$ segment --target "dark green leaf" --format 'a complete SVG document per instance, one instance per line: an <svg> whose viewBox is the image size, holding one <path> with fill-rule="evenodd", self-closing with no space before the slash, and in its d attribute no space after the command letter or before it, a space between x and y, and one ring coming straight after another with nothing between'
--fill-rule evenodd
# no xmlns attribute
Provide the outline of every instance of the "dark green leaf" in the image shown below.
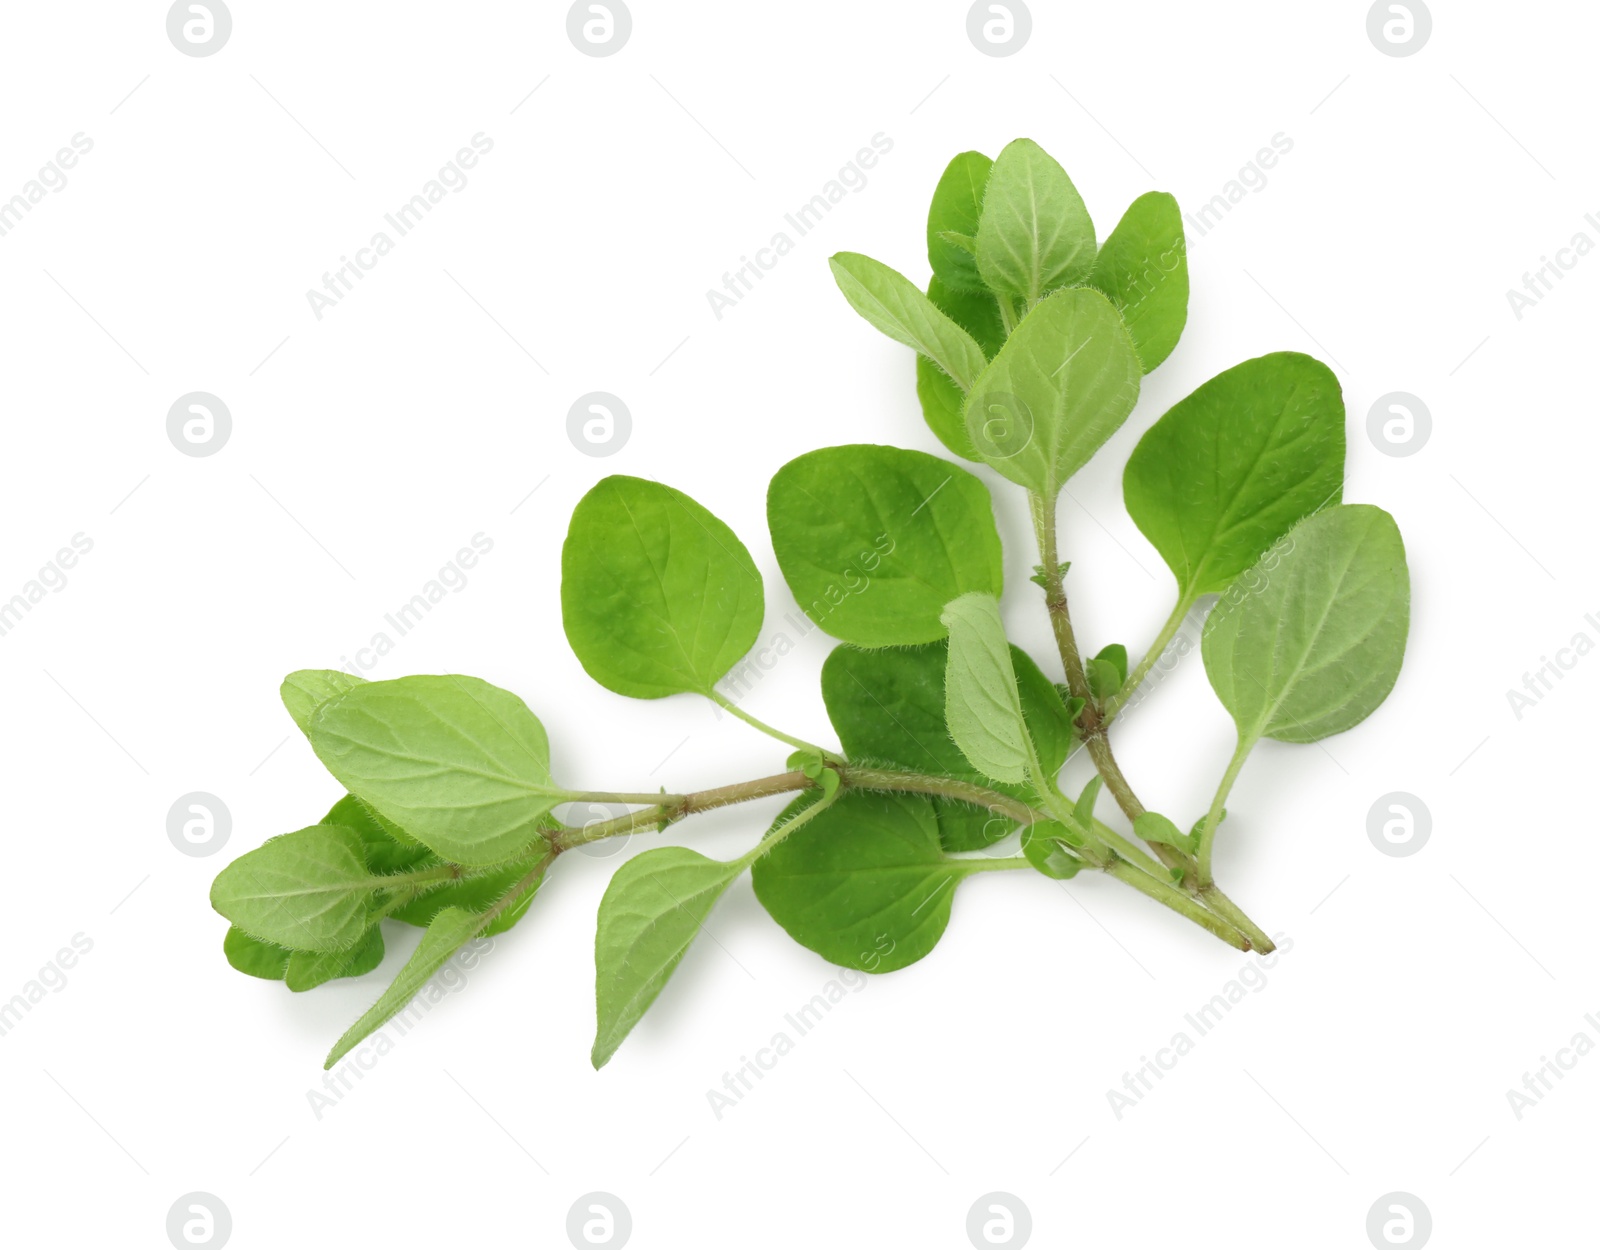
<svg viewBox="0 0 1600 1250"><path fill-rule="evenodd" d="M756 861L751 874L759 901L792 938L836 965L872 972L888 972L922 959L937 943L947 924L955 885L968 870L942 854L932 807L923 797L851 790ZM801 809L810 799L801 798L786 811L785 818Z"/></svg>
<svg viewBox="0 0 1600 1250"><path fill-rule="evenodd" d="M822 693L829 717L845 753L855 762L868 761L926 775L947 776L992 788L1035 805L1040 801L1030 785L1010 786L991 782L973 769L951 738L945 719L945 672L948 654L947 644L941 642L912 647L866 651L845 646L835 647L822 668ZM1047 776L1055 776L1073 747L1071 720L1051 684L1028 655L1014 646L1011 652L1024 717ZM1012 818L954 800L932 799L944 849L953 852L980 850L1004 838L1016 826Z"/></svg>
<svg viewBox="0 0 1600 1250"><path fill-rule="evenodd" d="M1189 290L1186 247L1180 210L1175 199L1167 193L1149 192L1135 200L1101 248L1088 282L1111 300L1122 316L1146 374L1160 365L1176 346L1186 321Z"/></svg>
<svg viewBox="0 0 1600 1250"><path fill-rule="evenodd" d="M288 962L285 979L290 991L303 992L335 979L359 977L371 972L382 963L385 948L380 928L374 925L352 950L339 952L294 952Z"/></svg>
<svg viewBox="0 0 1600 1250"><path fill-rule="evenodd" d="M1279 352L1246 361L1213 378L1171 409L1142 436L1124 470L1124 495L1129 514L1175 574L1184 601L1223 589L1306 515L1339 501L1344 473L1345 415L1339 384L1329 368L1301 353Z"/></svg>
<svg viewBox="0 0 1600 1250"><path fill-rule="evenodd" d="M255 939L236 926L231 925L224 938L223 946L226 959L235 970L260 979L280 981L284 979L292 952L285 947Z"/></svg>
<svg viewBox="0 0 1600 1250"><path fill-rule="evenodd" d="M973 474L933 456L891 447L856 445L819 450L790 461L774 477L768 493L768 515L775 555L792 592L806 614L832 636L864 646L908 645L944 637L940 614L947 601L973 589L999 594L1003 575L1002 552L987 488Z"/></svg>
<svg viewBox="0 0 1600 1250"><path fill-rule="evenodd" d="M988 293L979 274L975 257L977 233L985 189L993 162L982 153L971 151L959 154L950 161L935 188L927 220L928 257L935 278L953 290Z"/></svg>

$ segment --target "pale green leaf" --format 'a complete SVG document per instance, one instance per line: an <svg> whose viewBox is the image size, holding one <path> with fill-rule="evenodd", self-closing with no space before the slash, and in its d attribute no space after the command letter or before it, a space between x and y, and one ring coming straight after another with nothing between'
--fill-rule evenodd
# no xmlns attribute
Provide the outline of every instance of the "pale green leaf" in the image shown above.
<svg viewBox="0 0 1600 1250"><path fill-rule="evenodd" d="M330 952L294 951L287 964L285 980L290 991L302 992L336 979L360 977L375 970L382 962L385 949L380 927L375 924L350 951Z"/></svg>
<svg viewBox="0 0 1600 1250"><path fill-rule="evenodd" d="M590 1059L596 1070L604 1065L662 990L724 890L746 867L743 861L723 863L682 847L663 847L647 851L629 860L613 875L600 904L595 946L598 1025Z"/></svg>
<svg viewBox="0 0 1600 1250"><path fill-rule="evenodd" d="M543 727L519 697L476 678L464 676L415 676L362 684L320 706L307 731L314 750L335 778L377 812L451 862L481 866L496 864L527 852L539 838L539 819L570 796L554 784L548 768L549 748Z"/></svg>
<svg viewBox="0 0 1600 1250"><path fill-rule="evenodd" d="M948 603L941 617L950 634L946 681L946 719L953 740L971 765L984 775L1000 782L1021 783L1035 778L1040 767L1024 721L1010 649L994 596L971 592Z"/></svg>
<svg viewBox="0 0 1600 1250"><path fill-rule="evenodd" d="M829 260L836 282L854 309L880 331L932 360L964 391L968 391L987 361L982 350L970 335L939 309L907 278L880 262L856 253L840 252Z"/></svg>
<svg viewBox="0 0 1600 1250"><path fill-rule="evenodd" d="M449 908L434 918L409 959L375 1004L338 1040L325 1061L324 1068L331 1068L352 1049L404 1008L410 1001L462 946L477 936L487 922L480 914Z"/></svg>
<svg viewBox="0 0 1600 1250"><path fill-rule="evenodd" d="M1237 724L1241 743L1248 745L1265 736L1288 742L1312 742L1351 728L1371 713L1393 688L1403 659L1409 623L1409 581L1403 541L1391 515L1371 505L1342 505L1311 515L1293 528L1284 542L1232 585L1207 620L1201 649L1212 686Z"/></svg>
<svg viewBox="0 0 1600 1250"><path fill-rule="evenodd" d="M1058 291L1040 302L1018 325L967 397L966 422L969 436L985 462L1012 481L1051 499L1130 415L1138 397L1141 372L1138 358L1117 311L1098 290L1078 288Z"/></svg>
<svg viewBox="0 0 1600 1250"><path fill-rule="evenodd" d="M317 825L273 838L227 865L214 881L209 895L213 908L254 939L301 951L343 952L354 946L367 929L372 891L380 884L366 869L361 841L353 831L339 826Z"/></svg>
<svg viewBox="0 0 1600 1250"><path fill-rule="evenodd" d="M1032 140L1018 139L1007 145L992 166L983 195L982 210L977 233L977 266L987 288L1032 304L1052 290L1086 280L1094 264L1097 248L1093 223L1080 195L1062 167Z"/></svg>

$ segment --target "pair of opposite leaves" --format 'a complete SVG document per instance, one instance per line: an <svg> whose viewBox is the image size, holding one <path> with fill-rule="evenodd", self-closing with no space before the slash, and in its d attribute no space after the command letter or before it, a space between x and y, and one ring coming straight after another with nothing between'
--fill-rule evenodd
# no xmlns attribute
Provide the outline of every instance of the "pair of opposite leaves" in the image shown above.
<svg viewBox="0 0 1600 1250"><path fill-rule="evenodd" d="M1188 280L1181 219L1175 199L1162 192L1137 199L1098 251L1093 224L1080 195L1061 166L1031 140L1018 139L993 162L979 152L962 153L951 161L934 192L927 223L928 256L934 272L926 295L900 273L867 256L842 252L830 260L839 286L853 307L880 330L917 351L917 389L928 425L951 451L969 460L984 461L1014 482L1051 497L1128 416L1137 398L1139 376L1163 362L1176 344L1187 318ZM1022 319L1008 338L1001 305Z"/></svg>

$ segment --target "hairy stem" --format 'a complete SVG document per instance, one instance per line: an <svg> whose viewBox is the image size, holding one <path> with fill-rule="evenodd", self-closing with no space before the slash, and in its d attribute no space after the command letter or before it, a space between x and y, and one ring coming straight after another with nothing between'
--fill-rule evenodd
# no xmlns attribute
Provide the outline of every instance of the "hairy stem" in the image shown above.
<svg viewBox="0 0 1600 1250"><path fill-rule="evenodd" d="M1156 637L1122 686L1113 697L1107 700L1102 713L1102 725L1108 725L1127 704L1171 642L1196 601L1197 596L1185 595L1180 597L1171 614Z"/></svg>

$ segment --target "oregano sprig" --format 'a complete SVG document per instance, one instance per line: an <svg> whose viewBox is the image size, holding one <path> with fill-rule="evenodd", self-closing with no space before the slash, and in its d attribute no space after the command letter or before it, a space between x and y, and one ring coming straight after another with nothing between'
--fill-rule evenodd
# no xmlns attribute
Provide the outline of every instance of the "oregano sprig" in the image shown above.
<svg viewBox="0 0 1600 1250"><path fill-rule="evenodd" d="M726 861L671 843L626 859L603 894L596 931L596 1068L610 1061L747 870L760 905L797 942L841 966L884 974L928 956L946 932L960 887L974 875L1013 871L1062 883L1101 871L1240 950L1272 951L1272 939L1216 886L1216 850L1227 801L1261 739L1303 744L1351 729L1377 708L1397 681L1409 625L1409 582L1400 531L1382 509L1344 502L1345 410L1336 378L1300 352L1270 352L1217 373L1146 428L1122 472L1127 511L1175 576L1173 611L1137 660L1120 641L1081 647L1067 598L1086 573L1062 554L1058 495L1136 411L1142 376L1172 360L1187 319L1189 277L1178 203L1162 191L1139 196L1100 243L1087 204L1063 168L1034 142L1019 138L995 157L962 152L937 181L923 234L932 276L922 286L873 257L840 252L830 265L849 306L915 355L915 388L930 431L973 470L921 451L866 444L816 449L777 469L766 498L772 553L798 608L838 643L821 668L821 695L838 744L815 744L767 723L720 687L755 645L768 600L759 562L736 534L702 503L665 484L621 474L600 480L576 506L562 551L561 612L566 635L586 672L607 689L637 699L702 696L782 745L770 774L699 789L586 791L563 784L542 722L518 696L470 676L408 676L378 682L322 669L290 674L280 691L288 714L344 793L322 818L237 858L216 877L210 899L229 923L222 949L234 969L299 990L373 972L385 957L384 924L415 924L425 934L384 993L331 1050L330 1067L400 1011L465 943L515 927L571 849L640 832L667 834L706 810L784 798L782 812L750 822L750 849ZM1210 605L1200 644L1208 679L1236 726L1232 754L1213 794L1185 813L1148 810L1115 755L1110 736L1184 622ZM1004 550L990 491L1022 490L1038 548L1034 574L1056 651L1043 664L1008 639L1005 620L1035 596L1004 591ZM1095 771L1073 798L1061 786L1066 762L1081 750ZM601 822L569 823L561 813L598 801L627 809Z"/></svg>

